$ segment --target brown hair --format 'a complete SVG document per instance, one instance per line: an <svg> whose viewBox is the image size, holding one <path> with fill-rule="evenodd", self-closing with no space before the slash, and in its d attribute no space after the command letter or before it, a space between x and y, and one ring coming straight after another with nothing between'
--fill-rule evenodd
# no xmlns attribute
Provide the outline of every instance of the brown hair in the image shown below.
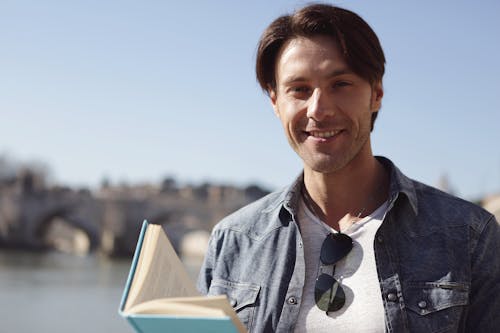
<svg viewBox="0 0 500 333"><path fill-rule="evenodd" d="M276 90L276 77L275 68L278 55L283 45L289 40L299 37L310 37L318 35L331 36L338 44L348 66L357 74L368 81L371 85L382 81L385 69L385 56L377 36L371 28L360 16L346 9L324 4L311 4L290 15L281 16L271 23L261 36L258 46L256 61L256 76L261 87L267 94L270 90ZM372 127L377 115L375 111L372 121Z"/></svg>

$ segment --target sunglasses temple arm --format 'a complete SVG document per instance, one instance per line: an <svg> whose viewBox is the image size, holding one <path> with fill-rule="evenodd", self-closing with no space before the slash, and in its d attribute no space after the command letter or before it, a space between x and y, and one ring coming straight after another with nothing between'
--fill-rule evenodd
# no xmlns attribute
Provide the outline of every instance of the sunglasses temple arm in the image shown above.
<svg viewBox="0 0 500 333"><path fill-rule="evenodd" d="M332 298L333 290L335 289L335 293L336 295L336 290L337 288L332 288L334 287L330 288L329 302L331 302ZM333 265L332 273L331 276L334 277L336 265ZM325 312L327 316L329 315L328 308L327 309Z"/></svg>

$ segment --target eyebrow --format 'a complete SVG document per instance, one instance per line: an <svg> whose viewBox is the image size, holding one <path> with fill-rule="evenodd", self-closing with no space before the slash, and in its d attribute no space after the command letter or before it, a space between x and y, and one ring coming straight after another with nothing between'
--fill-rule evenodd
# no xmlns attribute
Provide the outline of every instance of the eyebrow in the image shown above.
<svg viewBox="0 0 500 333"><path fill-rule="evenodd" d="M337 76L349 74L353 74L355 73L351 70L347 68L340 68L342 69L337 69L330 72L323 76L325 77L323 78L330 79ZM283 84L287 85L299 82L302 82L307 81L306 77L299 75L290 75L284 80Z"/></svg>

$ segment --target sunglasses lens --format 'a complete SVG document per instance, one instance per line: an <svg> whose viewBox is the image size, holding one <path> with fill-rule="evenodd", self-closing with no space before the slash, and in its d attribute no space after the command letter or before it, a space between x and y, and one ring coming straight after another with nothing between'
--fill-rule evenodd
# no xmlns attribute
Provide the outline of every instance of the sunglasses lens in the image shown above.
<svg viewBox="0 0 500 333"><path fill-rule="evenodd" d="M316 305L322 310L327 312L332 311L336 311L343 307L345 303L345 294L343 290L336 280L331 276L327 274L321 274L316 281L315 296Z"/></svg>
<svg viewBox="0 0 500 333"><path fill-rule="evenodd" d="M328 265L333 264L337 262L344 257L351 251L352 247L352 240L349 236L342 233L330 233L327 237L323 243L320 254L320 258L322 263Z"/></svg>

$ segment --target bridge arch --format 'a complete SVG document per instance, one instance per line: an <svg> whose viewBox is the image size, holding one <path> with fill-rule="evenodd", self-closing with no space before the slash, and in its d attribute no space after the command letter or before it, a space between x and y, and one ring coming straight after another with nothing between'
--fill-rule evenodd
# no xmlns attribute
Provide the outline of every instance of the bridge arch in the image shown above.
<svg viewBox="0 0 500 333"><path fill-rule="evenodd" d="M74 215L67 208L59 208L44 215L38 222L33 233L33 238L41 247L50 248L54 248L63 252L83 255L95 250L99 244L99 234L95 227L85 220Z"/></svg>

